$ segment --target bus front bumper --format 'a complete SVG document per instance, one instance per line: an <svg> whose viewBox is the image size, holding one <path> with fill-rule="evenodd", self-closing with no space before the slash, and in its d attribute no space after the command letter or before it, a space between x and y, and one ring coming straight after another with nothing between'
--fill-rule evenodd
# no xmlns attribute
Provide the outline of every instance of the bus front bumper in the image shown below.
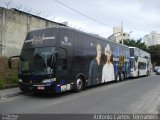
<svg viewBox="0 0 160 120"><path fill-rule="evenodd" d="M26 92L55 92L56 86L53 84L49 83L43 84L39 84L27 83L19 82L19 86L21 90L21 91Z"/></svg>
<svg viewBox="0 0 160 120"><path fill-rule="evenodd" d="M43 83L35 84L31 83L27 83L19 82L19 86L22 91L27 92L45 92L54 93L58 93L66 91L73 89L73 85L74 87L73 83L69 84L62 84L64 85L60 84L62 85L58 84L54 83L55 82Z"/></svg>

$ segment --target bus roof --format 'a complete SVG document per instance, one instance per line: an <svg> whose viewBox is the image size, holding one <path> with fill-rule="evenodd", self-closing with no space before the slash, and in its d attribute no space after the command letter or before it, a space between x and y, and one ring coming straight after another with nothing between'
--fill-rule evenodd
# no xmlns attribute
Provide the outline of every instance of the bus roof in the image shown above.
<svg viewBox="0 0 160 120"><path fill-rule="evenodd" d="M122 45L122 44L111 41L106 38L102 37L98 35L84 32L73 28L64 26L61 26L57 28L70 30L83 34L84 34L88 36L92 37L103 40L104 41L108 41L114 44L120 45L125 47L130 48L126 45Z"/></svg>
<svg viewBox="0 0 160 120"><path fill-rule="evenodd" d="M73 31L79 33L84 34L88 36L103 40L103 41L107 41L112 43L115 44L129 48L129 46L120 44L121 43L117 43L109 40L108 39L95 34L87 33L73 28L65 26L55 26L57 27L53 27L41 29L35 30L28 32L28 34L32 33L33 32L37 32L43 30L47 29L45 30L50 29L54 29L52 28L57 29L64 29Z"/></svg>

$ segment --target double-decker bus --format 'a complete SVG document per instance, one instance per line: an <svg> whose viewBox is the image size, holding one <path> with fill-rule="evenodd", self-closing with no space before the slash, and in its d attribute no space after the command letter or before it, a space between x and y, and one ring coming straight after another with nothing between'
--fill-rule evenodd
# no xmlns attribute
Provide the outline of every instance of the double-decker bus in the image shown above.
<svg viewBox="0 0 160 120"><path fill-rule="evenodd" d="M74 90L78 92L85 88L85 87L100 84L111 81L120 81L130 76L130 64L129 60L130 58L130 54L129 47L127 46L112 42L106 39L99 36L90 34L67 27L54 27L52 28L48 28L29 32L26 37L21 51L20 56L13 56L9 58L8 62L10 68L12 68L15 57L19 57L18 78L19 76L19 86L22 91L51 91L57 93L69 90Z"/></svg>
<svg viewBox="0 0 160 120"><path fill-rule="evenodd" d="M147 53L147 52L135 47L129 47L130 51L130 55L131 69L131 77L147 76L151 73L151 60L150 53Z"/></svg>

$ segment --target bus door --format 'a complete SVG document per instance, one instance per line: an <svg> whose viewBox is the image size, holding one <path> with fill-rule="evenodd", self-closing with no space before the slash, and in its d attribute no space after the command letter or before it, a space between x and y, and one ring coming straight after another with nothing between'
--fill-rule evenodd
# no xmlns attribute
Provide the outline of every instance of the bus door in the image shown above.
<svg viewBox="0 0 160 120"><path fill-rule="evenodd" d="M59 73L57 73L62 75L59 75L59 78L65 82L67 85L67 83L71 83L71 81L69 81L74 79L70 77L72 77L71 67L72 63L73 50L74 40L74 32L68 30L62 29L60 29L59 36L59 53L58 57L59 55L60 64L62 68L62 72L60 72L61 69L58 69ZM62 66L63 64L63 68Z"/></svg>
<svg viewBox="0 0 160 120"><path fill-rule="evenodd" d="M57 59L57 64L56 77L57 81L58 79L58 84L63 85L67 84L66 83L67 71L67 53L65 49L61 48L59 48L57 57L56 61Z"/></svg>

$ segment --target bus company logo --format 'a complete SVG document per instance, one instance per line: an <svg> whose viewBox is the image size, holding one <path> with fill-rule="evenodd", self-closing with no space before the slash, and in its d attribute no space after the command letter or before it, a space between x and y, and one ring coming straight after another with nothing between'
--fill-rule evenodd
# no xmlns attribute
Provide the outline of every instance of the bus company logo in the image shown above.
<svg viewBox="0 0 160 120"><path fill-rule="evenodd" d="M73 45L71 44L73 43L69 42L68 36L64 36L64 38L61 42L62 45L71 46Z"/></svg>
<svg viewBox="0 0 160 120"><path fill-rule="evenodd" d="M36 44L34 45L38 44L42 44L44 36L46 35L44 34L41 36L36 36L34 35L33 37L32 44Z"/></svg>

